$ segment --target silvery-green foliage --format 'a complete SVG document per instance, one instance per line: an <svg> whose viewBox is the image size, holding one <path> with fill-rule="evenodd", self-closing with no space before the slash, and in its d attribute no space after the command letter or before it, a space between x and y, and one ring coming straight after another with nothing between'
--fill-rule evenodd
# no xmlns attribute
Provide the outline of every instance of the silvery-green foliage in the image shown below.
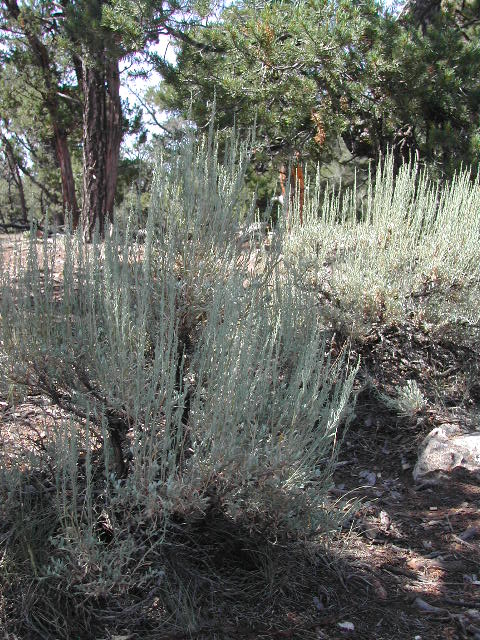
<svg viewBox="0 0 480 640"><path fill-rule="evenodd" d="M214 293L213 305L201 335L201 347L192 364L195 378L195 392L192 404L192 448L195 453L186 464L185 474L209 483L218 481L225 494L224 500L233 516L251 513L261 522L263 514L272 509L271 517L284 525L305 530L324 518L326 487L334 454L332 447L340 421L348 416L353 375L346 375L343 359L333 364L327 354L329 350L319 331L316 318L293 299L293 286L276 272L268 297L254 281L251 288L245 291L240 279L233 279Z"/></svg>
<svg viewBox="0 0 480 640"><path fill-rule="evenodd" d="M395 390L395 395L391 396L381 393L379 394L380 398L387 407L401 416L413 417L426 407L426 400L418 384L415 380L408 380L404 386L398 386Z"/></svg>
<svg viewBox="0 0 480 640"><path fill-rule="evenodd" d="M289 237L285 253L291 269L298 272L301 285L317 291L320 300L327 301L324 312L343 330L358 334L372 322L396 322L411 317L428 323L473 326L478 322L478 309L480 250L478 240L480 228L480 183L467 172L457 175L451 182L439 184L429 180L428 173L414 164L405 164L396 175L392 159L387 157L370 181L367 195L359 212L355 189L340 198L334 192L311 185L307 192L305 211L306 224L302 227L296 225Z"/></svg>
<svg viewBox="0 0 480 640"><path fill-rule="evenodd" d="M282 236L267 249L238 243L238 230L252 221L252 211L245 199L243 178L249 150L232 140L220 165L213 133L205 140L184 146L175 160L158 162L143 243L136 240L130 224L120 231L115 225L104 241L85 244L80 233L47 239L40 248L32 237L25 259L18 258L14 273L3 282L0 336L9 378L47 396L70 416L48 433L50 463L55 470L55 507L59 525L52 537L57 549L49 570L51 576L69 575L75 589L96 596L124 589L141 578L154 547L139 554L137 532L161 545L179 521L187 525L213 513L273 538L288 531L301 535L328 531L338 523L338 514L327 501L327 492L337 449L337 427L351 416L354 370L347 367L344 354L331 361L330 347L319 326L314 295L300 289L294 272L284 268L281 257ZM57 281L54 267L60 245L65 255L62 277ZM107 531L115 545L104 547L98 531ZM123 460L118 460L120 438Z"/></svg>

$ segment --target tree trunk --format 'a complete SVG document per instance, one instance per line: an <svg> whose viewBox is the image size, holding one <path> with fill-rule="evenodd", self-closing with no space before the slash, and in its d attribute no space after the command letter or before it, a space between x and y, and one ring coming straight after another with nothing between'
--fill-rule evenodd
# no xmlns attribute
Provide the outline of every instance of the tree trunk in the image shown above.
<svg viewBox="0 0 480 640"><path fill-rule="evenodd" d="M57 159L60 171L62 185L63 207L63 216L68 212L71 217L73 228L76 229L78 225L80 215L76 197L74 180L71 162L71 158L67 142L67 137L58 124L54 122L55 147Z"/></svg>
<svg viewBox="0 0 480 640"><path fill-rule="evenodd" d="M84 196L82 213L84 233L87 240L91 240L93 234L96 229L100 236L104 235L106 221L113 221L114 200L117 181L120 146L122 138L122 116L120 96L120 80L118 59L108 60L104 54L96 56L96 66L91 66L84 61L83 66L83 132Z"/></svg>
<svg viewBox="0 0 480 640"><path fill-rule="evenodd" d="M102 236L104 235L106 207L106 163L107 141L106 118L106 98L104 65L90 66L84 61L83 66L83 203L82 211L84 235L90 241L95 230Z"/></svg>
<svg viewBox="0 0 480 640"><path fill-rule="evenodd" d="M106 75L107 85L107 109L106 113L107 119L107 144L106 173L107 183L106 206L106 213L110 222L113 222L114 201L118 176L118 168L120 151L120 147L123 135L122 113L120 95L120 81L119 64L118 60L113 60L108 62Z"/></svg>
<svg viewBox="0 0 480 640"><path fill-rule="evenodd" d="M31 26L20 14L20 10L17 0L6 0L5 4L10 16L17 22L20 30L24 33L33 55L33 60L35 64L41 71L45 86L45 105L49 115L54 132L56 153L62 181L63 213L67 211L71 214L73 225L78 224L79 212L77 203L70 155L67 142L67 135L61 123L58 90L58 79L47 48Z"/></svg>
<svg viewBox="0 0 480 640"><path fill-rule="evenodd" d="M83 178L84 198L82 208L82 221L85 238L90 239L96 227L103 236L106 221L113 218L114 199L117 181L120 144L122 139L122 116L120 96L119 58L107 58L101 44L97 44L87 51L83 60L75 53L73 57L74 69L77 78L81 77L83 92ZM80 216L75 194L75 188L66 131L62 124L59 97L59 75L51 59L47 48L29 22L21 14L18 0L4 0L7 10L25 36L32 52L35 64L41 71L45 86L44 99L54 132L56 153L61 175L64 210L68 210L72 217L73 227L77 226Z"/></svg>
<svg viewBox="0 0 480 640"><path fill-rule="evenodd" d="M5 151L8 163L13 180L16 184L19 196L22 215L22 221L26 223L28 222L28 214L22 178L20 174L18 163L14 150L9 139L3 134L1 134L1 139L5 147Z"/></svg>

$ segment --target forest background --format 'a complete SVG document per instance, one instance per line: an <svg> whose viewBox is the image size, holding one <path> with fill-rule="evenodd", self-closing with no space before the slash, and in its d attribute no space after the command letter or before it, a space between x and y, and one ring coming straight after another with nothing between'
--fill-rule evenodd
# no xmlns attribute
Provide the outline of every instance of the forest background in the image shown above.
<svg viewBox="0 0 480 640"><path fill-rule="evenodd" d="M391 7L374 0L287 2L250 1L226 3L132 0L57 2L10 0L0 3L1 58L0 73L0 223L8 224L49 217L62 223L68 210L75 226L82 219L87 235L113 217L114 208L140 198L145 212L156 153L172 154L191 129L200 133L207 125L215 102L216 125L223 131L236 126L241 135L255 125L256 133L249 179L262 215L274 195L279 193L278 167L299 152L303 166L320 164L324 177L348 184L356 173L391 149L398 164L412 157L429 168L436 177L448 178L463 165L477 170L480 156L480 10L478 0L415 0ZM169 41L170 55L160 55L159 42ZM151 85L152 72L162 80Z"/></svg>

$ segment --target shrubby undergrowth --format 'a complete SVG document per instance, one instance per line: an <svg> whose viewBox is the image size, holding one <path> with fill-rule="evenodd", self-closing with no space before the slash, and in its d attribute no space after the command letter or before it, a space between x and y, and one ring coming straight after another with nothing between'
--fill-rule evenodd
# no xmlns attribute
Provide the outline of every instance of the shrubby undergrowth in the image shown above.
<svg viewBox="0 0 480 640"><path fill-rule="evenodd" d="M224 615L214 607L233 607L241 590L250 601L250 612L285 587L286 565L271 564L278 545L328 534L338 526L342 511L329 503L327 492L337 449L337 427L351 416L354 369L349 368L342 353L333 359L331 345L315 311L314 294L302 290L282 261L282 232L267 247L244 236L252 216L245 198L243 181L247 152L232 140L220 165L213 135L202 143L186 145L173 163L158 162L144 240L129 223L124 230L114 227L103 242L84 243L80 234L44 240L42 248L32 239L25 258L19 250L11 271L3 271L0 337L9 380L61 408L64 417L45 429L41 447L16 460L3 461L1 484L5 555L3 591L12 624L46 637L88 636L96 626L154 625L196 630L206 615ZM30 596L21 613L14 606L15 588L22 575ZM54 269L60 252L64 254L62 277Z"/></svg>
<svg viewBox="0 0 480 640"><path fill-rule="evenodd" d="M267 237L258 238L244 184L248 150L232 138L220 163L213 132L204 141L181 148L175 160L158 159L146 229L135 228L136 211L125 224L114 226L103 242L84 243L80 234L54 237L19 249L2 277L0 333L3 389L14 399L22 391L61 409L58 420L45 423L40 445L1 462L3 581L1 610L13 629L54 637L90 637L94 629L172 628L194 630L213 619L252 620L297 589L307 589L315 559L307 560L308 540L328 537L342 519L342 505L332 505L327 494L338 448L337 428L351 418L355 368L331 335L360 337L375 324L413 321L469 337L478 325L480 185L466 174L441 187L412 165L403 166L397 176L389 159L380 167L359 210L355 192L343 196L309 185L301 227L297 210ZM412 380L384 402L402 414L414 415L425 404L421 391Z"/></svg>
<svg viewBox="0 0 480 640"><path fill-rule="evenodd" d="M304 215L307 223L302 227L296 226L287 239L285 251L287 269L296 271L304 289L316 292L326 320L345 335L360 337L370 330L372 323L401 323L407 320L423 323L430 328L456 332L456 336L475 334L479 318L478 297L480 290L479 266L480 202L480 182L466 171L447 183L438 183L429 178L428 172L413 164L405 164L396 175L391 157L385 159L369 182L368 193L358 206L355 189L342 195L310 185L310 194Z"/></svg>

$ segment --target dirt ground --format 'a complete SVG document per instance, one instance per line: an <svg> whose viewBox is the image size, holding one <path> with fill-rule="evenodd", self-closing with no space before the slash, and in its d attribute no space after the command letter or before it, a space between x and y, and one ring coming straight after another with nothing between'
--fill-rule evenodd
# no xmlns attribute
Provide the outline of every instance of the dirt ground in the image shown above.
<svg viewBox="0 0 480 640"><path fill-rule="evenodd" d="M352 637L387 639L429 639L480 638L480 476L461 469L454 470L452 474L415 484L412 473L422 439L434 427L450 422L471 431L478 427L478 354L470 348L454 346L440 335L433 339L419 326L389 327L377 326L359 349L363 364L360 376L368 374L382 390L390 391L395 384L415 379L427 398L427 406L414 418L399 417L387 410L369 388L359 394L355 421L346 435L335 477L334 495L348 494L360 498L363 503L353 522L354 529L345 552L352 572L346 579L346 591L341 598L342 616L356 626ZM326 638L342 637L329 631Z"/></svg>
<svg viewBox="0 0 480 640"><path fill-rule="evenodd" d="M286 612L282 624L251 630L232 629L221 636L233 638L364 639L395 640L480 639L480 477L459 469L442 478L415 484L412 475L419 444L432 427L451 422L472 431L478 428L480 394L479 355L474 348L456 345L446 336L434 335L421 326L386 327L378 324L355 349L362 360L356 416L345 435L331 490L332 501L343 496L360 499L362 505L344 529L341 541L334 545L320 573L322 579L309 604ZM55 408L28 398L16 405L6 398L0 398L0 446L5 454L19 447L41 446L42 431L46 423L53 424L58 417ZM427 406L413 418L399 417L383 405L370 383L385 392L414 378L427 399ZM122 636L117 631L108 637L112 640L206 638L221 637L212 631L190 635L163 636L133 632L126 628ZM11 248L11 236L3 244ZM305 609L311 611L306 620Z"/></svg>

